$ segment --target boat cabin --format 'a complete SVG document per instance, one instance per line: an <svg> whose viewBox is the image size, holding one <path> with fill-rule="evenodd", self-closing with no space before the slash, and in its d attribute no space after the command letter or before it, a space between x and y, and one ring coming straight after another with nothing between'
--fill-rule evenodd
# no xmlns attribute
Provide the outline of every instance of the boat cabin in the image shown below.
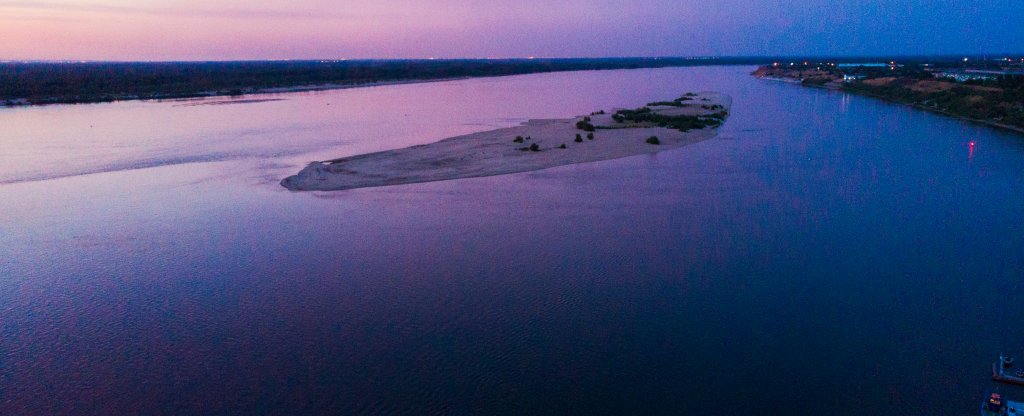
<svg viewBox="0 0 1024 416"><path fill-rule="evenodd" d="M1000 394L996 393L992 393L986 404L986 408L989 412L997 414L1005 414L1006 406Z"/></svg>

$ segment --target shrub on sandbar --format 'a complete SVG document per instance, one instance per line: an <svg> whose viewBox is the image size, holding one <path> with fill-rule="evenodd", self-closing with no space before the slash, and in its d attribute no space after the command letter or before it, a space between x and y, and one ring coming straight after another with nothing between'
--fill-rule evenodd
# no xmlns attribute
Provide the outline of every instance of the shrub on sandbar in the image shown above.
<svg viewBox="0 0 1024 416"><path fill-rule="evenodd" d="M580 121L576 123L576 128L582 130L590 132L592 132L596 130L595 126L588 121L584 120Z"/></svg>

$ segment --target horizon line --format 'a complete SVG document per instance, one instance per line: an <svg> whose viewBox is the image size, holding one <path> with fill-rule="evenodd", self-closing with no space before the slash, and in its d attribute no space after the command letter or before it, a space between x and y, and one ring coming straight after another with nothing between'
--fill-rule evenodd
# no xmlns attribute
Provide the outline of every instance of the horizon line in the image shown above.
<svg viewBox="0 0 1024 416"><path fill-rule="evenodd" d="M545 57L533 56L511 57L411 57L346 58L304 58L270 59L253 58L241 59L170 59L166 60L154 59L131 60L109 59L0 59L0 63L6 64L15 63L40 63L63 64L88 63L235 63L258 62L319 62L326 63L349 62L412 61L518 61L541 60L602 60L625 59L675 59L698 60L739 59L770 59L792 58L811 59L894 58L975 58L1024 57L1024 52L1002 52L998 53L970 53L900 54L790 54L768 55L701 55L623 56Z"/></svg>

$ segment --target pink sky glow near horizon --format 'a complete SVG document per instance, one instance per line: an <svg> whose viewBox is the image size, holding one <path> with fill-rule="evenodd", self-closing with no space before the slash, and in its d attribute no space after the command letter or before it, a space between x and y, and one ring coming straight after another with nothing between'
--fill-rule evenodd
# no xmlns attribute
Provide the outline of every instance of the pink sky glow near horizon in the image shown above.
<svg viewBox="0 0 1024 416"><path fill-rule="evenodd" d="M845 8L836 8L833 2L814 0L681 0L591 1L392 0L358 1L298 0L226 0L215 2L195 0L90 0L0 1L0 60L206 60L229 59L452 58L562 57L811 54L895 54L1015 52L1024 44L1023 13L1017 0L991 0L982 6L949 0L864 0Z"/></svg>

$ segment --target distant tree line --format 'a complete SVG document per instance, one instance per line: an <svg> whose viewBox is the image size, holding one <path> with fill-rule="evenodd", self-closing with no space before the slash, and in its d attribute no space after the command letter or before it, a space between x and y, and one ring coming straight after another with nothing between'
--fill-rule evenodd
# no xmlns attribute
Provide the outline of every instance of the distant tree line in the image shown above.
<svg viewBox="0 0 1024 416"><path fill-rule="evenodd" d="M710 60L698 60L683 58L603 58L599 59L520 59L498 60L383 60L327 61L175 62L143 63L0 63L0 102L25 99L34 104L96 102L126 99L178 98L213 95L236 95L265 89L324 85L328 84L355 85L386 81L425 80L452 78L497 76L564 71L649 68L719 64L757 64L765 58L726 58Z"/></svg>

